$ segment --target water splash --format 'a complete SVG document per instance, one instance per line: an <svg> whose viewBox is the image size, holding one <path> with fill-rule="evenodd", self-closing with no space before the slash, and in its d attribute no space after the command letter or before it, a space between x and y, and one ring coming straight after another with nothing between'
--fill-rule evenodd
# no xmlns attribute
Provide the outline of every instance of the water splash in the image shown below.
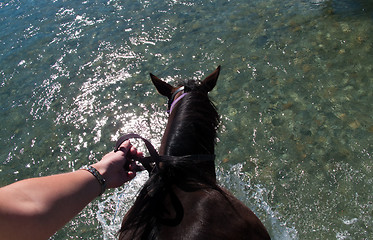
<svg viewBox="0 0 373 240"><path fill-rule="evenodd" d="M272 239L277 240L288 240L290 239L295 240L299 239L297 230L293 227L291 223L284 221L282 216L277 212L269 202L268 197L271 193L270 191L260 184L252 184L247 174L243 170L243 163L239 163L234 165L228 170L219 167L217 173L218 181L228 189L240 200L250 208L261 220L266 227L270 234Z"/></svg>
<svg viewBox="0 0 373 240"><path fill-rule="evenodd" d="M103 238L106 240L118 239L116 235L120 228L123 217L133 204L141 187L145 182L147 180L148 176L146 172L142 172L137 175L135 179L128 183L121 189L117 189L112 193L103 201L98 203L97 219L99 222L103 230Z"/></svg>
<svg viewBox="0 0 373 240"><path fill-rule="evenodd" d="M250 207L258 216L262 215L265 219L265 224L271 226L267 226L274 240L298 240L298 235L297 231L290 223L281 221L282 216L272 208L267 199L269 192L267 189L259 185L251 185L245 174L242 170L242 164L236 164L228 170L219 169L217 172L218 180L229 189L242 201ZM116 189L110 196L105 196L106 199L98 204L97 218L103 230L103 235L105 240L112 240L117 238L116 234L120 228L123 217L133 204L141 187L148 178L147 173L143 172L138 175L135 179L127 184L120 190Z"/></svg>

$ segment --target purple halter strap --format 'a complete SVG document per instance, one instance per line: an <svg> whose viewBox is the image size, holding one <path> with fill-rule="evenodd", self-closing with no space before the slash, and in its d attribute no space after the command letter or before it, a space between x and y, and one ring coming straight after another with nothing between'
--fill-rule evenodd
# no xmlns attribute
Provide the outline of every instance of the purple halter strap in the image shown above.
<svg viewBox="0 0 373 240"><path fill-rule="evenodd" d="M179 101L189 93L183 93L182 95L178 97L175 101L173 101L170 108L168 112L169 112L170 115L172 111L178 101Z"/></svg>
<svg viewBox="0 0 373 240"><path fill-rule="evenodd" d="M179 88L174 92L169 100L168 104L168 108L167 113L171 114L172 111L176 103L181 100L181 99L187 95L188 94L184 92L183 94L176 99L175 98L177 94L178 93L182 91L184 91L184 86L183 86Z"/></svg>

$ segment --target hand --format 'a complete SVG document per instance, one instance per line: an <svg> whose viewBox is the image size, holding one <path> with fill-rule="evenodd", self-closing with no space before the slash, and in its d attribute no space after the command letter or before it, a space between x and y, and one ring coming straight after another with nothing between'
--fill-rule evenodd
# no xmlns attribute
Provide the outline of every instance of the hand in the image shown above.
<svg viewBox="0 0 373 240"><path fill-rule="evenodd" d="M130 144L128 139L127 141L123 142L119 148L119 151L115 152L111 152L107 154L103 157L101 161L92 165L93 167L97 169L104 178L105 179L107 188L114 188L118 187L122 185L126 182L132 180L136 175L136 171L135 171L138 167L133 159L138 158L143 156L143 154Z"/></svg>

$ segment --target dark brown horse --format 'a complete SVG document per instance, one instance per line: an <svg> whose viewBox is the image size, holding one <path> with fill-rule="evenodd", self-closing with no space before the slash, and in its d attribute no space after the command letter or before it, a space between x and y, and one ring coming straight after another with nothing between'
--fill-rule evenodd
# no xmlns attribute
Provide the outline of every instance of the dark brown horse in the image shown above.
<svg viewBox="0 0 373 240"><path fill-rule="evenodd" d="M219 116L215 107L208 97L208 92L215 87L220 70L220 65L214 72L202 81L186 81L175 88L151 74L151 78L158 92L169 98L169 117L165 132L163 136L159 152L160 158L151 172L150 177L143 187L133 206L125 216L119 234L119 239L235 239L270 239L269 234L261 222L252 211L225 189L219 186L216 181L214 158L214 152L217 128L219 123Z"/></svg>

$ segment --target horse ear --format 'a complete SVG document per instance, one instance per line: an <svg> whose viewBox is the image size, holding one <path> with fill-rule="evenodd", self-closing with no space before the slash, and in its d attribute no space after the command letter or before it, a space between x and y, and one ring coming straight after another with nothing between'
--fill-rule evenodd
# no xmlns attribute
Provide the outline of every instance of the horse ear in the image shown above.
<svg viewBox="0 0 373 240"><path fill-rule="evenodd" d="M220 64L215 71L208 76L202 81L202 85L204 86L207 91L208 92L209 92L215 87L220 71Z"/></svg>
<svg viewBox="0 0 373 240"><path fill-rule="evenodd" d="M160 94L169 98L171 98L172 94L173 86L161 80L157 77L154 75L150 73L150 75L151 79L157 90Z"/></svg>

